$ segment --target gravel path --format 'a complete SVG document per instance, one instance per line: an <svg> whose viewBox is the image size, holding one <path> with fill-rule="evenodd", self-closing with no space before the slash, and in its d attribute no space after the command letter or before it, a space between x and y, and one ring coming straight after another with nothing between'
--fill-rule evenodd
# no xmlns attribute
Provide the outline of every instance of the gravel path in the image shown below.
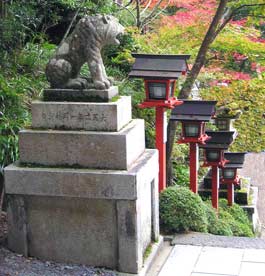
<svg viewBox="0 0 265 276"><path fill-rule="evenodd" d="M21 255L15 254L11 252L4 247L0 245L0 276L101 276L113 276L117 275L113 272L102 269L85 266L79 265L73 265L49 262L40 261L34 258L26 258Z"/></svg>
<svg viewBox="0 0 265 276"><path fill-rule="evenodd" d="M188 233L175 235L171 243L173 245L190 245L203 246L222 247L237 248L241 248L245 249L246 248L265 249L265 239L258 238L236 237L218 236L210 234L200 233L195 232L192 232Z"/></svg>
<svg viewBox="0 0 265 276"><path fill-rule="evenodd" d="M98 275L107 276L112 276L116 275L115 273L106 271L107 270L101 269L93 268L85 266L73 265L62 264L50 262L43 262L33 258L24 258L23 256L15 254L11 252L3 247L0 247L0 275L3 276L57 276L100 276Z"/></svg>

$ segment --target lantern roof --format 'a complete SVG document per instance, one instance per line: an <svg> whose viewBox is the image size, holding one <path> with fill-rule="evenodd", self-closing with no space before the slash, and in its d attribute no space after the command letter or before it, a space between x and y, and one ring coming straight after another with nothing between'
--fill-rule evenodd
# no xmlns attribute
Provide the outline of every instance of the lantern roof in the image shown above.
<svg viewBox="0 0 265 276"><path fill-rule="evenodd" d="M190 55L168 55L146 54L137 54L133 53L132 55L135 59L135 63L133 65L131 72L129 73L129 77L151 79L178 79L180 75L185 74L188 69L187 61L190 57Z"/></svg>
<svg viewBox="0 0 265 276"><path fill-rule="evenodd" d="M212 101L190 100L183 100L183 104L177 106L172 110L170 120L181 121L209 121L211 118L215 113L215 106L217 102L218 101Z"/></svg>
<svg viewBox="0 0 265 276"><path fill-rule="evenodd" d="M225 159L229 161L230 162L226 163L224 168L242 168L245 158L245 152L236 152L238 153L232 152L225 152L224 155Z"/></svg>
<svg viewBox="0 0 265 276"><path fill-rule="evenodd" d="M234 139L234 131L206 131L205 133L210 137L209 141L208 139L204 145L200 145L200 147L205 148L225 149L229 149L228 148L232 143Z"/></svg>

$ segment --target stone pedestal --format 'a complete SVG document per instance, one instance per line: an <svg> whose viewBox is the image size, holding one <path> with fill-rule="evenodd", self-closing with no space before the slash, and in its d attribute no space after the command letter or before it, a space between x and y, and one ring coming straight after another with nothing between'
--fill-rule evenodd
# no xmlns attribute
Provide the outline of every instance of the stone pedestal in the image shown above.
<svg viewBox="0 0 265 276"><path fill-rule="evenodd" d="M131 120L131 110L130 97L121 97L116 102L106 103L50 102L35 101L32 106L33 121L31 129L22 130L19 135L20 161L5 168L5 187L8 200L8 222L9 226L8 243L10 249L18 253L46 260L101 266L128 273L137 273L142 269L144 252L152 241L158 240L159 234L158 209L158 155L156 150L146 150L144 140L144 125L142 120Z"/></svg>
<svg viewBox="0 0 265 276"><path fill-rule="evenodd" d="M71 89L45 89L43 92L43 97L44 101L54 102L55 101L62 102L60 101L81 102L108 102L114 97L118 95L118 87L114 86L113 86L108 89L104 90L97 90L94 88L81 90Z"/></svg>

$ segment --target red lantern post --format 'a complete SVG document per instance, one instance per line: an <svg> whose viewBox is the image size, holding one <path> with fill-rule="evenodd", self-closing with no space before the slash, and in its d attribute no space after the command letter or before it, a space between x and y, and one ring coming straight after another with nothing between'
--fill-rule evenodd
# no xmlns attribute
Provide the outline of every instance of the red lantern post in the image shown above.
<svg viewBox="0 0 265 276"><path fill-rule="evenodd" d="M212 206L216 209L218 209L219 190L219 169L217 165L212 165Z"/></svg>
<svg viewBox="0 0 265 276"><path fill-rule="evenodd" d="M224 149L228 149L229 145L233 142L233 138L234 132L226 131L217 131L219 132L211 131L207 131L206 134L212 137L210 140L206 141L205 145L200 146L204 149L204 166L212 166L212 206L218 210L219 188L219 168L223 168L228 161L224 156Z"/></svg>
<svg viewBox="0 0 265 276"><path fill-rule="evenodd" d="M191 191L197 194L198 192L198 161L199 157L198 150L198 144L196 143L190 143L190 163L189 161L190 169L190 187Z"/></svg>
<svg viewBox="0 0 265 276"><path fill-rule="evenodd" d="M243 167L244 160L245 156L245 153L235 153L227 152L229 153L225 153L225 157L228 161L228 162L222 169L222 176L221 181L222 183L227 185L227 195L228 205L231 206L234 204L234 186L240 184L240 180L238 175L237 174L237 169Z"/></svg>
<svg viewBox="0 0 265 276"><path fill-rule="evenodd" d="M184 103L171 95L174 93L169 90L174 91L175 85L175 80L145 80L146 98L144 102L139 105L140 108L148 108L155 107L156 112L155 117L156 141L156 147L159 153L159 192L166 188L166 143L167 139L166 134L167 121L166 120L166 109L171 109L178 105ZM160 88L156 92L156 88Z"/></svg>
<svg viewBox="0 0 265 276"><path fill-rule="evenodd" d="M166 120L166 109L172 109L176 106L182 104L183 102L174 97L176 79L181 75L186 73L187 69L187 65L186 60L191 56L187 55L160 55L138 54L132 54L136 59L131 72L130 72L128 77L143 78L145 83L146 100L138 106L141 108L151 108L155 107L156 111L156 147L159 152L159 192L166 188L166 132L165 130L167 125Z"/></svg>
<svg viewBox="0 0 265 276"><path fill-rule="evenodd" d="M180 139L179 138L178 143L189 143L190 149L189 158L190 156L190 188L194 193L198 193L198 160L199 162L198 144L204 144L210 137L205 134L205 122L209 121L215 112L215 107L216 101L206 101L184 100L182 105L176 106L173 110L171 115L170 120L176 121L180 121L182 124L182 131Z"/></svg>

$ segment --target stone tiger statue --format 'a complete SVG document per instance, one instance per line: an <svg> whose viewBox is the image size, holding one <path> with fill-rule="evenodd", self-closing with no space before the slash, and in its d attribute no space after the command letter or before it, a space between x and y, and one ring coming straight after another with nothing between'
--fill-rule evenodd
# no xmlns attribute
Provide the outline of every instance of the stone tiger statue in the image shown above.
<svg viewBox="0 0 265 276"><path fill-rule="evenodd" d="M111 81L107 76L101 54L101 49L106 45L119 45L120 43L117 36L124 33L124 28L115 17L108 15L97 15L95 16L86 16L80 20L74 30L58 48L46 67L46 76L52 88L86 89L89 85L89 78L83 78L79 77L80 70L84 63L88 64L93 82L95 88L100 90L107 89L112 85Z"/></svg>

